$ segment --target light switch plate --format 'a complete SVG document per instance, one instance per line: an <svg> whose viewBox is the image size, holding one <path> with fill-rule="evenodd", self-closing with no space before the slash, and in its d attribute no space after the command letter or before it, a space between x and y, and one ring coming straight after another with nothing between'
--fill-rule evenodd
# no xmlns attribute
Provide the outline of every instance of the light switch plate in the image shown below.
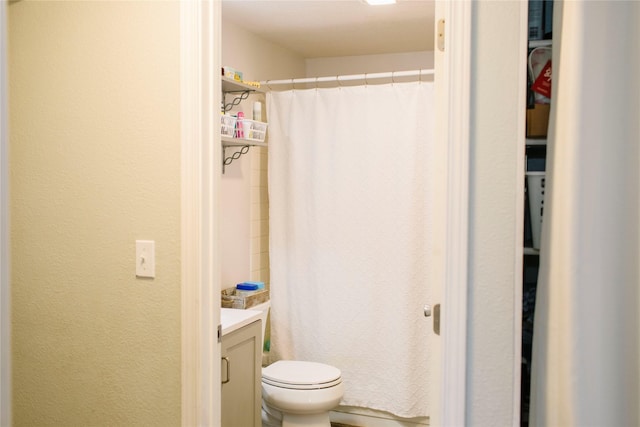
<svg viewBox="0 0 640 427"><path fill-rule="evenodd" d="M147 240L136 240L136 276L138 277L155 278L155 241Z"/></svg>

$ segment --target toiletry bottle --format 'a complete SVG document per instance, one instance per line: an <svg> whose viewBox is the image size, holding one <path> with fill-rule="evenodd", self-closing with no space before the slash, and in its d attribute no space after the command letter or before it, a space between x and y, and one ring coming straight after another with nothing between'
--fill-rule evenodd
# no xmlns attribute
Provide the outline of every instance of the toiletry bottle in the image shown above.
<svg viewBox="0 0 640 427"><path fill-rule="evenodd" d="M253 120L256 121L262 121L262 112L261 103L260 101L256 101L253 105Z"/></svg>
<svg viewBox="0 0 640 427"><path fill-rule="evenodd" d="M235 138L244 138L244 132L243 125L244 113L242 112L238 112L237 115Z"/></svg>

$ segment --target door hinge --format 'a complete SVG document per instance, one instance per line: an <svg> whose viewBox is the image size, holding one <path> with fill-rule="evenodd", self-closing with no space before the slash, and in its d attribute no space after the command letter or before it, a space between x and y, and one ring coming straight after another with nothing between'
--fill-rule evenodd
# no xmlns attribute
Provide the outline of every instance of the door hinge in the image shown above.
<svg viewBox="0 0 640 427"><path fill-rule="evenodd" d="M433 316L433 329L435 334L440 335L440 304L436 304L436 305L432 307L428 304L423 306L423 312L425 317L429 317Z"/></svg>
<svg viewBox="0 0 640 427"><path fill-rule="evenodd" d="M221 324L219 324L217 328L217 342L220 343L221 343L221 335L222 337L221 328Z"/></svg>
<svg viewBox="0 0 640 427"><path fill-rule="evenodd" d="M437 24L437 46L438 50L444 52L445 48L445 21L444 19L440 19Z"/></svg>

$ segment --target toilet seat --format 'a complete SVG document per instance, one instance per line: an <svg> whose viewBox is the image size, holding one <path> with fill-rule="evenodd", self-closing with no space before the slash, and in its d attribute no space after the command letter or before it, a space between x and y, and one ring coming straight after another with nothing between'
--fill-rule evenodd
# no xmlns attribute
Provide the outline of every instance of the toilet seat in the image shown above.
<svg viewBox="0 0 640 427"><path fill-rule="evenodd" d="M300 390L308 390L328 388L333 387L341 383L341 371L335 367L315 362L299 361L286 361L278 361L262 369L262 382L277 387Z"/></svg>

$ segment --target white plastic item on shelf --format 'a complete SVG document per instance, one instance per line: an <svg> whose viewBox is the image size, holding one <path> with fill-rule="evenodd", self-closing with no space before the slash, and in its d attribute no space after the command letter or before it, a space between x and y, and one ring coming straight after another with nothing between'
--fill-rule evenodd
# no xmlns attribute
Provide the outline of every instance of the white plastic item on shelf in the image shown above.
<svg viewBox="0 0 640 427"><path fill-rule="evenodd" d="M226 114L221 114L221 135L230 137L234 136L236 120L236 117Z"/></svg>
<svg viewBox="0 0 640 427"><path fill-rule="evenodd" d="M244 119L243 122L244 139L260 142L264 142L266 135L267 128L268 124L266 123L254 120Z"/></svg>
<svg viewBox="0 0 640 427"><path fill-rule="evenodd" d="M262 119L262 105L260 101L255 101L253 105L253 115L252 117L254 121L261 121Z"/></svg>
<svg viewBox="0 0 640 427"><path fill-rule="evenodd" d="M529 207L531 222L531 226L533 245L533 249L540 249L540 239L543 217L545 185L545 172L527 172L526 175L527 179Z"/></svg>

